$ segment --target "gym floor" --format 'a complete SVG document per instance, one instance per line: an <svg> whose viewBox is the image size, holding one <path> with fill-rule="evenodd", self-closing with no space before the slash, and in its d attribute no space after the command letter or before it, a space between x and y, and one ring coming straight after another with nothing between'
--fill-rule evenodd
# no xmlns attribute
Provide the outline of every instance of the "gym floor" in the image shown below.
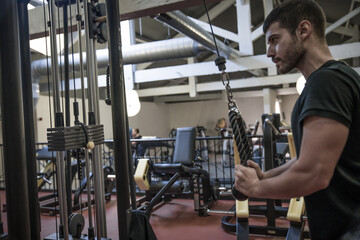
<svg viewBox="0 0 360 240"><path fill-rule="evenodd" d="M199 217L193 209L193 200L181 199L173 199L172 201L156 206L150 218L150 222L156 235L159 240L207 239L208 240L236 240L236 234L226 232L222 229L221 222L222 216L218 216L214 215L206 217ZM117 209L116 196L112 195L110 201L106 201L106 212L108 236L107 237L114 240L118 239L117 214ZM59 217L50 216L46 214L41 214L41 238L49 236L56 232L56 224L59 224ZM212 209L217 210L227 210L231 208L235 201L219 200ZM266 220L262 217L250 217L250 225L266 225ZM267 240L284 239L286 238L276 237L250 236L250 240ZM7 233L6 212L1 212L2 220L4 223L4 231ZM288 227L288 221L279 219L276 224L281 227ZM82 212L86 220L86 227L82 233L87 233L87 208ZM5 204L5 192L0 190L1 198L1 203ZM42 196L44 193L40 193Z"/></svg>

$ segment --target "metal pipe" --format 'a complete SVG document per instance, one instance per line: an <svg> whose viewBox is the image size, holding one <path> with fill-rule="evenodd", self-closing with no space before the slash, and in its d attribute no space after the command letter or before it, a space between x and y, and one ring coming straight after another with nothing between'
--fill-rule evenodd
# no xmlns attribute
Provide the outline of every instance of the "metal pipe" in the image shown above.
<svg viewBox="0 0 360 240"><path fill-rule="evenodd" d="M128 159L129 140L127 136L129 136L129 130L126 124L127 119L125 89L125 83L123 71L123 62L120 33L121 35L119 11L119 1L106 0L107 20L107 26L109 49L110 75L112 103L111 107L112 111L113 132L114 144L115 169L116 175L116 185L117 201L118 229L119 239L128 239L129 237L130 208L129 197L129 184Z"/></svg>
<svg viewBox="0 0 360 240"><path fill-rule="evenodd" d="M86 126L86 112L85 95L84 76L84 69L83 58L83 54L79 54L79 64L80 72L82 100L83 120L83 122ZM77 22L78 38L79 38L78 42L79 52L82 53L82 42L81 37L82 39L81 30L81 23L80 4L80 0L78 0L76 1L77 11L77 17L76 15Z"/></svg>
<svg viewBox="0 0 360 240"><path fill-rule="evenodd" d="M215 47L214 39L211 34L206 31L195 23L189 18L184 14L178 10L176 11L166 13L162 13L156 16L155 19L166 24L171 27L177 31L182 33L187 36L202 44L214 52L216 49L216 45ZM235 50L228 46L222 42L216 39L216 43L218 47L219 52L222 53L219 55L224 55L229 58L239 58L240 54Z"/></svg>
<svg viewBox="0 0 360 240"><path fill-rule="evenodd" d="M105 190L104 183L104 171L102 166L101 157L101 147L102 146L98 145L93 149L93 162L94 176L94 191L96 202L95 200L96 220L97 233L98 239L101 237L107 238L106 217L105 201L104 194Z"/></svg>
<svg viewBox="0 0 360 240"><path fill-rule="evenodd" d="M231 216L235 217L235 211L231 211L219 210L213 210L207 209L206 212L208 215L218 215L227 216Z"/></svg>
<svg viewBox="0 0 360 240"><path fill-rule="evenodd" d="M91 190L90 167L90 162L89 153L86 149L85 154L85 174L87 181L87 186L86 184L87 190L88 212L88 222L89 220L88 229L88 236L89 240L95 239L94 238L94 229L92 213L92 205ZM86 121L86 107L85 98L84 75L83 54L79 54L79 64L80 72L81 84L82 100L83 118L83 122L86 126L87 119ZM81 25L80 4L80 0L76 0L77 12L77 25L79 40L78 42L79 46L79 52L83 53L82 52L81 29Z"/></svg>
<svg viewBox="0 0 360 240"><path fill-rule="evenodd" d="M59 122L59 117L63 118L60 113L60 105L59 82L59 71L58 66L57 47L56 34L57 12L55 2L55 0L51 0L49 3L49 10L51 26L50 31L51 58L51 66L53 81L53 97L55 117L55 127L59 127L59 123L63 121L62 118ZM69 239L68 219L67 204L67 197L64 174L65 176L64 152L58 151L56 155L57 177L58 180L57 183L59 199L60 212L61 234L63 234L64 239Z"/></svg>
<svg viewBox="0 0 360 240"><path fill-rule="evenodd" d="M65 126L70 126L70 91L69 80L70 82L69 75L69 57L64 57L64 71L65 93ZM66 151L66 166L65 177L66 181L67 203L67 208L69 217L72 212L72 201L71 197L72 185L72 176L71 171L72 173L71 162L71 155L70 151ZM64 46L64 56L68 56L69 56L69 48L68 25L68 17L67 4L64 4L63 8L63 12Z"/></svg>
<svg viewBox="0 0 360 240"><path fill-rule="evenodd" d="M36 155L35 147L34 112L33 105L34 107L32 91L31 70L31 61L29 41L29 23L27 6L29 1L27 0L18 0L18 14L20 25L19 23L20 49L21 63L22 69L21 73L22 83L22 90L24 111L25 133L25 146L26 152L27 174L28 188L29 210L31 238L32 240L40 239L41 222L40 221L40 209L38 197L37 180Z"/></svg>
<svg viewBox="0 0 360 240"><path fill-rule="evenodd" d="M56 33L57 13L55 4L55 0L50 0L49 8L50 22L51 23L50 30L50 38L51 54L51 71L53 79L53 94L54 112L60 112L60 104L59 83L59 78L60 80L58 65L57 48Z"/></svg>
<svg viewBox="0 0 360 240"><path fill-rule="evenodd" d="M122 52L124 64L132 64L155 61L165 60L179 58L185 58L195 56L201 52L207 51L207 48L193 40L189 38L185 37L183 38L179 38L148 43L136 44L128 46ZM32 67L33 82L38 82L40 77L47 75L47 64L46 59L32 61L31 69ZM98 68L103 69L107 67L108 63L108 49L101 49L96 51L97 63ZM74 54L74 63L72 61L73 58L69 57L70 64L74 64L74 66L76 71L81 71L81 58L87 66L86 55L88 53L78 54ZM60 64L64 63L59 60Z"/></svg>
<svg viewBox="0 0 360 240"><path fill-rule="evenodd" d="M89 153L86 149L85 154L85 167L86 167L85 171L87 182L87 191L88 209L88 213L89 221L88 232L89 240L95 239L94 238L94 231L92 215L92 206L91 191L91 187L90 170L89 157Z"/></svg>
<svg viewBox="0 0 360 240"><path fill-rule="evenodd" d="M17 5L17 1L9 0L1 1L0 16L0 22L2 29L7 34L0 34L0 44L2 51L0 51L0 80L2 123L4 150L4 159L6 182L7 221L8 227L8 239L30 239L30 219L29 214L28 187L26 167L26 153L23 147L25 143L24 120L22 117L23 111L23 105L21 87L21 65L19 47L20 47L19 38L19 27Z"/></svg>
<svg viewBox="0 0 360 240"><path fill-rule="evenodd" d="M159 192L153 198L148 205L145 212L148 217L150 217L151 212L153 208L159 201L173 184L179 179L180 175L181 174L177 173L173 175L166 185L161 188Z"/></svg>

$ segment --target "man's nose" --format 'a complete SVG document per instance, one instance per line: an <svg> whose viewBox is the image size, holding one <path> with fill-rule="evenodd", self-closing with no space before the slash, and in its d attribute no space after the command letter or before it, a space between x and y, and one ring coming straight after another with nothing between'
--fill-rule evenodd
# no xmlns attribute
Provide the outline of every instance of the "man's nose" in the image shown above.
<svg viewBox="0 0 360 240"><path fill-rule="evenodd" d="M270 45L268 48L267 53L267 57L270 58L275 56L274 53L274 48Z"/></svg>

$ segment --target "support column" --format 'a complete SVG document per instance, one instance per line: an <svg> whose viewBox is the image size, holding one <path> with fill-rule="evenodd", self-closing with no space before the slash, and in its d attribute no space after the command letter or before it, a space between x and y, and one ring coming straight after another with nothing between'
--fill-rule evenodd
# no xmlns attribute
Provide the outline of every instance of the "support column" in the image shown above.
<svg viewBox="0 0 360 240"><path fill-rule="evenodd" d="M239 50L242 55L253 55L253 45L251 35L251 17L250 4L250 0L236 0L237 18L238 33L239 41Z"/></svg>
<svg viewBox="0 0 360 240"><path fill-rule="evenodd" d="M0 81L2 120L4 151L4 159L6 183L7 219L9 239L20 239L25 240L30 239L30 226L28 190L26 155L25 147L25 135L23 113L23 105L21 79L22 79L21 72L19 32L17 1L9 0L1 0L0 17L0 23L5 34L0 34Z"/></svg>
<svg viewBox="0 0 360 240"><path fill-rule="evenodd" d="M129 129L127 126L127 113L126 108L125 85L123 67L123 61L121 51L120 25L119 8L118 1L106 0L107 12L107 17L109 40L109 51L110 73L111 85L113 130L115 163L117 202L119 239L129 239L129 228L128 224L130 220L129 185L128 161L129 137Z"/></svg>
<svg viewBox="0 0 360 240"><path fill-rule="evenodd" d="M263 89L263 97L264 109L264 113L274 113L275 111L276 93L276 91L272 89L266 88L267 89Z"/></svg>
<svg viewBox="0 0 360 240"><path fill-rule="evenodd" d="M37 181L36 155L35 146L35 134L34 111L31 72L31 67L30 63L31 61L29 41L29 26L28 11L27 6L30 0L18 0L18 9L19 23L19 34L21 43L20 46L20 51L22 71L22 90L24 111L25 133L25 140L27 171L28 188L29 210L31 237L32 240L40 239L41 224L40 217L40 209L38 196Z"/></svg>
<svg viewBox="0 0 360 240"><path fill-rule="evenodd" d="M192 97L196 97L197 95L197 77L195 76L191 76L188 78L189 84L189 96ZM188 64L193 64L195 63L195 59L193 56L192 58L188 58Z"/></svg>

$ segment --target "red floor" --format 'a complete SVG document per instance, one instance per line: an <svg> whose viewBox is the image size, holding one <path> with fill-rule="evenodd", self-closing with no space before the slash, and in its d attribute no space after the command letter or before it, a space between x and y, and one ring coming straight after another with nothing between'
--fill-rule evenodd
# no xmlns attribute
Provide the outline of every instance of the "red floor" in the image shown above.
<svg viewBox="0 0 360 240"><path fill-rule="evenodd" d="M156 235L159 240L201 239L212 240L236 240L236 234L226 232L222 229L221 220L222 216L217 216L199 217L193 209L193 200L175 199L168 203L165 203L155 208L151 216L150 221ZM117 211L116 196L112 196L110 201L106 201L107 237L114 240L118 239L117 220ZM41 214L41 225L42 229L41 234L42 239L56 232L56 224L59 224L59 217L50 216L46 214ZM218 201L213 209L223 210L227 210L235 203L232 201ZM263 217L250 218L250 224L255 225L263 225L266 223ZM257 236L251 236L251 240L261 240L265 239L269 240L274 239L284 239L286 238L281 238ZM4 223L4 230L7 231L6 216L6 212L2 212L2 219ZM86 220L86 226L84 229L83 233L87 234L87 210L83 210L83 214ZM286 220L280 220L278 224L281 226L289 226ZM1 193L2 199L5 199L3 190Z"/></svg>

